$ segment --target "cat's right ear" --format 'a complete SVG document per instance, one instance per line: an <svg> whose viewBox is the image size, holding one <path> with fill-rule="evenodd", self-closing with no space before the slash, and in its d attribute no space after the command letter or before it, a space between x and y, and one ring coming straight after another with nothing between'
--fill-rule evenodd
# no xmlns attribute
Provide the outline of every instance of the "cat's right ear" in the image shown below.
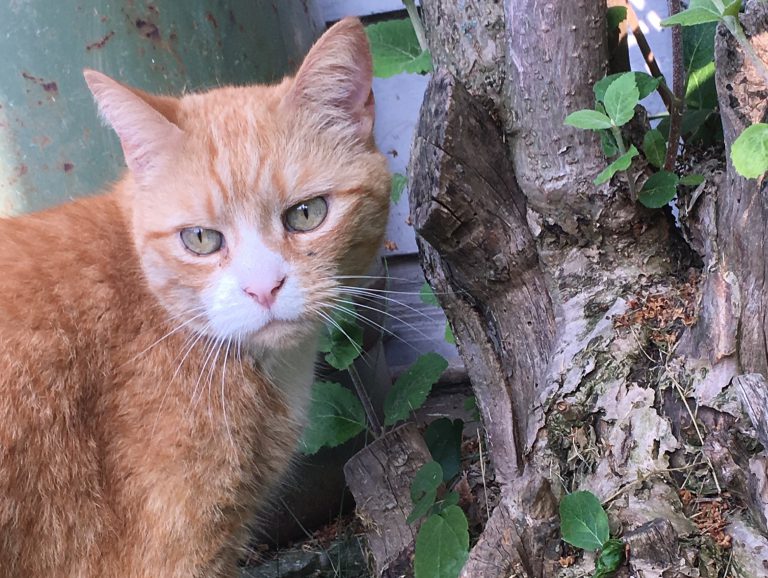
<svg viewBox="0 0 768 578"><path fill-rule="evenodd" d="M183 139L183 132L175 123L178 100L168 97L158 97L124 85L97 71L86 69L84 73L85 80L95 99L101 116L116 132L121 142L127 165L139 183L145 181L160 170L172 151L180 145Z"/></svg>
<svg viewBox="0 0 768 578"><path fill-rule="evenodd" d="M287 101L303 106L308 106L333 122L345 123L352 127L358 137L367 140L371 139L374 120L374 100L372 90L372 63L369 45L363 26L358 18L345 18L328 29L310 50L294 79Z"/></svg>

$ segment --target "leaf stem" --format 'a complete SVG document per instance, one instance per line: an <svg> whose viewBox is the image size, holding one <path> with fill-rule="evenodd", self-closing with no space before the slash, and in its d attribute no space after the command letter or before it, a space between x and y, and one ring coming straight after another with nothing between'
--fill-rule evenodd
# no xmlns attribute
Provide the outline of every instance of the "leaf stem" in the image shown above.
<svg viewBox="0 0 768 578"><path fill-rule="evenodd" d="M682 115L685 104L684 100L685 94L685 73L683 61L683 52L682 29L680 25L672 26L673 85L674 98L670 101L670 119L668 139L664 169L673 173L678 152L681 129ZM668 0L669 15L673 16L681 11L681 0Z"/></svg>
<svg viewBox="0 0 768 578"><path fill-rule="evenodd" d="M371 400L359 374L353 363L347 369L355 389L357 395L363 407L369 426L375 437L379 437L383 434L383 429L374 409Z"/></svg>
<svg viewBox="0 0 768 578"><path fill-rule="evenodd" d="M623 156L626 152L626 150L620 128L612 125L611 130L619 150L619 156ZM629 189L632 201L635 202L637 198L633 179L628 170L627 171L623 171L626 175Z"/></svg>
<svg viewBox="0 0 768 578"><path fill-rule="evenodd" d="M415 0L401 0L405 6L412 23L420 47L422 51L427 51L429 48L424 27L415 4Z"/></svg>
<svg viewBox="0 0 768 578"><path fill-rule="evenodd" d="M768 67L762 59L757 54L746 36L738 18L733 16L723 16L723 22L742 48L745 54L762 78L766 86L768 86Z"/></svg>

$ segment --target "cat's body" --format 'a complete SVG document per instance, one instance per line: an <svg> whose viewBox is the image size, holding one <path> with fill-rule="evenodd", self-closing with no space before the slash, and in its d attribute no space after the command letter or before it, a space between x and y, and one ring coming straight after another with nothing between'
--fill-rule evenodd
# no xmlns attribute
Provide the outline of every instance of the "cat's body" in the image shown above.
<svg viewBox="0 0 768 578"><path fill-rule="evenodd" d="M371 138L370 66L363 32L357 21L343 21L315 47L295 79L274 87L229 88L176 101L131 91L94 72L88 78L103 114L121 137L130 172L110 193L16 219L0 221L0 578L234 576L248 523L289 463L299 438L313 371L316 334L341 275L362 275L381 241L388 194L386 167ZM304 223L319 206L318 195L327 211L314 229L292 229L282 221ZM313 86L333 81L345 85L350 89L313 97Z"/></svg>

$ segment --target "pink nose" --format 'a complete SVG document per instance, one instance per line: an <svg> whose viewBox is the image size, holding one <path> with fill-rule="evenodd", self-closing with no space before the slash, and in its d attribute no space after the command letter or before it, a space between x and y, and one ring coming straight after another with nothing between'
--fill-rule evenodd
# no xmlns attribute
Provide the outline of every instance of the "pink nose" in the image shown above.
<svg viewBox="0 0 768 578"><path fill-rule="evenodd" d="M284 285L286 278L284 277L276 282L255 282L244 288L243 291L263 307L270 308L274 303L280 290Z"/></svg>

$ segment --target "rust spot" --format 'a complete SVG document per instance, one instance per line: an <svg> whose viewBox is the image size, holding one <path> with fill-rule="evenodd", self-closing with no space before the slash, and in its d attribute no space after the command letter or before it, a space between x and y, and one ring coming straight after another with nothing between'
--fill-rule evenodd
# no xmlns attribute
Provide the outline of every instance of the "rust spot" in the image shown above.
<svg viewBox="0 0 768 578"><path fill-rule="evenodd" d="M71 172L74 168L74 164L70 162L66 162L64 163L63 164L63 170L66 174L67 173Z"/></svg>
<svg viewBox="0 0 768 578"><path fill-rule="evenodd" d="M55 96L58 94L58 87L56 82L52 81L47 82L44 78L37 77L25 71L22 71L22 75L25 79L30 81L40 86L46 92Z"/></svg>
<svg viewBox="0 0 768 578"><path fill-rule="evenodd" d="M109 16L103 15L100 17L100 21L103 23L107 21Z"/></svg>
<svg viewBox="0 0 768 578"><path fill-rule="evenodd" d="M16 175L17 177L21 177L27 174L29 169L27 165L26 164L22 164L17 167L16 171Z"/></svg>
<svg viewBox="0 0 768 578"><path fill-rule="evenodd" d="M159 42L161 38L160 32L156 24L140 18L135 19L135 26L144 37L154 42Z"/></svg>
<svg viewBox="0 0 768 578"><path fill-rule="evenodd" d="M218 29L218 23L216 19L212 13L207 11L205 16L207 21L210 22L215 29Z"/></svg>
<svg viewBox="0 0 768 578"><path fill-rule="evenodd" d="M177 42L178 38L178 35L175 33L177 32L171 32L169 36L169 41L174 43Z"/></svg>
<svg viewBox="0 0 768 578"><path fill-rule="evenodd" d="M153 4L149 4L147 7L147 9L151 12L156 13L154 14L159 14L159 11L157 7Z"/></svg>
<svg viewBox="0 0 768 578"><path fill-rule="evenodd" d="M104 47L109 40L113 37L115 33L114 31L110 31L110 32L100 39L87 45L85 47L88 52L94 49L100 49Z"/></svg>

